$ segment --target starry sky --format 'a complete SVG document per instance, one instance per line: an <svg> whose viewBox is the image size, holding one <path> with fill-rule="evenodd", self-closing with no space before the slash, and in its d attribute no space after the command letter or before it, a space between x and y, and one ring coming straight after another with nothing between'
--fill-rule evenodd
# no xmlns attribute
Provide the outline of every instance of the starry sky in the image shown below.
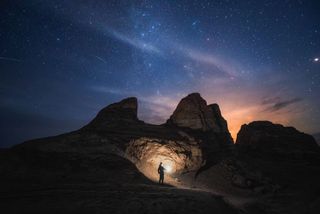
<svg viewBox="0 0 320 214"><path fill-rule="evenodd" d="M223 116L227 119L230 131L234 139L241 125L256 120L267 120L295 127L300 130L312 134L320 132L320 29L320 2L316 0L246 0L217 0L213 1L169 0L128 1L120 0L5 0L0 3L0 128L0 147L8 147L29 139L53 135L78 129L90 121L102 107L130 96L136 96L139 101L138 118L150 123L161 124L170 116L180 99L192 92L199 92L210 103L219 103Z"/></svg>

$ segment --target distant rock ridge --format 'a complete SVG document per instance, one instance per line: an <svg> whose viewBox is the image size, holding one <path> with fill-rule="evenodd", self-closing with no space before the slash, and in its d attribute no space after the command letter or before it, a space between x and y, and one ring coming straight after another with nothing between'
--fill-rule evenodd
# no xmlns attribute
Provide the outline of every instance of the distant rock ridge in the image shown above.
<svg viewBox="0 0 320 214"><path fill-rule="evenodd" d="M276 155L278 154L283 155L299 156L299 154L316 153L320 154L320 148L317 144L315 140L311 135L301 132L296 129L292 127L286 127L282 125L278 124L274 124L269 121L255 121L248 124L242 125L240 130L237 136L236 145L240 146L240 147L258 151L263 153L267 152Z"/></svg>
<svg viewBox="0 0 320 214"><path fill-rule="evenodd" d="M192 93L187 96L180 101L177 107L166 124L173 124L179 127L186 127L197 130L212 131L218 133L229 133L226 120L222 117L220 109L218 104L207 105L207 102L203 99L199 93Z"/></svg>

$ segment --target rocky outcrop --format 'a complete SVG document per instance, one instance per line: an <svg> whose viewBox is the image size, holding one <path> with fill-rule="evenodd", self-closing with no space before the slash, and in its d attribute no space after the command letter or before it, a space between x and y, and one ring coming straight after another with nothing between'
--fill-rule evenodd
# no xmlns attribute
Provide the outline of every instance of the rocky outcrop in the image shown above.
<svg viewBox="0 0 320 214"><path fill-rule="evenodd" d="M170 118L167 122L169 124L173 124L179 127L186 127L197 130L210 131L219 133L223 133L228 132L227 123L225 119L222 116L218 105L216 104L207 105L206 101L201 97L199 93L192 93L187 96L180 101L177 107L174 112Z"/></svg>
<svg viewBox="0 0 320 214"><path fill-rule="evenodd" d="M223 117L221 113L220 108L218 104L211 104L207 107L211 108L214 116L216 125L220 128L220 132L229 133L228 126L227 127L227 122Z"/></svg>
<svg viewBox="0 0 320 214"><path fill-rule="evenodd" d="M274 155L278 154L288 156L293 156L297 157L301 156L301 158L305 157L307 154L318 153L320 154L319 147L316 142L312 136L301 132L292 127L285 127L279 124L274 124L268 121L256 121L249 124L242 125L237 137L236 145L240 147L255 151L261 153L271 153Z"/></svg>
<svg viewBox="0 0 320 214"><path fill-rule="evenodd" d="M320 133L316 133L318 134L314 134L313 136L320 147Z"/></svg>
<svg viewBox="0 0 320 214"><path fill-rule="evenodd" d="M133 97L131 97L123 100L117 103L114 103L102 109L97 115L88 125L83 128L86 129L91 129L102 130L114 125L114 123L118 124L120 123L123 125L133 123L141 122L140 120L139 122L137 115L137 111L138 107L137 98Z"/></svg>

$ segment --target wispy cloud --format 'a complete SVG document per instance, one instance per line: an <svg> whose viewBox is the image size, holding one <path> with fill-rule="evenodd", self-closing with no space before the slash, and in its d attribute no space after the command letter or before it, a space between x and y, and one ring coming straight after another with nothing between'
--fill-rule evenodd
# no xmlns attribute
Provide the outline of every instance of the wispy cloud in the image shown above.
<svg viewBox="0 0 320 214"><path fill-rule="evenodd" d="M263 99L261 104L264 105L273 104L278 102L282 99L281 98L277 96L278 97L266 97Z"/></svg>
<svg viewBox="0 0 320 214"><path fill-rule="evenodd" d="M76 21L74 17L70 17L66 14L55 10L54 13L60 13L59 15L66 17L73 21L74 21L94 30L102 33L132 47L142 51L150 53L155 54L161 57L165 57L168 56L167 59L172 60L176 60L176 57L171 57L172 52L176 53L178 57L182 57L190 61L203 65L207 65L216 69L210 69L211 71L214 70L221 73L226 74L227 78L233 78L238 76L239 65L229 59L218 56L210 51L206 52L194 47L190 47L189 44L176 41L174 36L168 36L168 33L164 36L159 32L156 37L157 38L150 41L137 37L132 30L134 28L129 28L122 30L120 30L111 23L107 23L101 20L94 20L93 23L84 18L85 16L77 17ZM82 12L80 14L88 14L88 7L81 7L81 4L77 6L77 10Z"/></svg>
<svg viewBox="0 0 320 214"><path fill-rule="evenodd" d="M110 88L111 87L99 86L92 86L89 88L93 91L101 93L113 94L116 95L129 96L131 94L132 96L132 92L126 91L122 89Z"/></svg>
<svg viewBox="0 0 320 214"><path fill-rule="evenodd" d="M151 96L142 97L139 99L142 103L142 108L141 115L140 113L141 118L147 122L154 124L160 124L165 122L170 116L173 112L180 99L173 96L159 95L153 95Z"/></svg>
<svg viewBox="0 0 320 214"><path fill-rule="evenodd" d="M300 102L303 100L300 98L292 98L294 99L286 100L280 100L275 103L271 106L266 109L265 111L273 112L278 111L287 107L295 103Z"/></svg>
<svg viewBox="0 0 320 214"><path fill-rule="evenodd" d="M161 46L156 45L134 37L127 34L122 33L110 27L103 28L108 32L109 35L118 40L124 43L140 50L144 51L161 56L165 56L165 53L169 55L172 51L176 53L180 56L197 63L204 65L208 65L212 67L215 67L217 71L226 75L230 78L234 78L234 77L238 76L238 65L234 65L234 63L229 60L223 60L222 58L215 55L214 54L201 51L195 48L191 48L177 43L172 42L169 40L161 40Z"/></svg>
<svg viewBox="0 0 320 214"><path fill-rule="evenodd" d="M222 73L224 73L228 75L229 77L233 77L236 76L237 73L236 68L233 67L231 62L228 63L214 55L195 50L196 49L186 49L185 52L186 50L185 54L191 59L195 61L209 65L214 66Z"/></svg>
<svg viewBox="0 0 320 214"><path fill-rule="evenodd" d="M133 37L132 38L119 32L115 30L110 28L106 28L107 32L114 38L135 48L140 49L140 50L154 53L161 54L161 52L158 48L151 44Z"/></svg>
<svg viewBox="0 0 320 214"><path fill-rule="evenodd" d="M128 29L124 32L119 31L111 26L107 26L101 23L97 23L93 25L95 30L101 31L102 28L104 34L106 33L111 37L129 46L148 53L153 54L160 57L165 57L170 60L176 60L176 57L170 57L172 53L176 53L178 57L180 57L192 62L197 63L204 66L208 66L216 71L226 75L227 77L232 79L238 76L239 65L234 62L230 60L226 60L212 53L202 51L196 48L190 47L188 45L179 43L180 42L174 42L170 39L164 39L159 34L158 43L150 42L140 38L137 38L134 34L128 33Z"/></svg>

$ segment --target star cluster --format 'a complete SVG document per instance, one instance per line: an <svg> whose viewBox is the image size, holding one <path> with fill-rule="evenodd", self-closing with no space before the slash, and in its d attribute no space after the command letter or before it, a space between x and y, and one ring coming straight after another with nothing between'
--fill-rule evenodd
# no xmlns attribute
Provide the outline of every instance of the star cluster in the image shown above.
<svg viewBox="0 0 320 214"><path fill-rule="evenodd" d="M211 1L179 0L175 1L167 0L159 1L153 0L135 1L113 0L103 1L93 0L89 1L37 0L25 1L11 0L2 2L0 17L0 56L1 76L0 81L1 111L0 134L2 147L8 146L33 138L56 134L76 129L84 125L103 107L108 104L129 96L136 96L139 100L139 117L148 122L159 124L164 122L170 115L181 98L191 92L200 92L208 102L219 104L223 114L228 121L230 131L234 137L242 124L255 120L267 120L293 126L308 133L320 133L320 98L320 24L320 5L318 1L303 1L251 0L243 1L229 0Z"/></svg>

